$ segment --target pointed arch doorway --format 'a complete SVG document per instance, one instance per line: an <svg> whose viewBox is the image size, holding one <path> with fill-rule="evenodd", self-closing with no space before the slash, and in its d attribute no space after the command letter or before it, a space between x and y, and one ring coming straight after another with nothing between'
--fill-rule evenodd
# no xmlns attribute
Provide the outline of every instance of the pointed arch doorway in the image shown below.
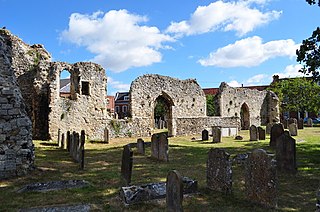
<svg viewBox="0 0 320 212"><path fill-rule="evenodd" d="M240 113L241 123L241 130L248 130L250 126L250 117L249 108L247 104L245 103L243 103L241 107Z"/></svg>
<svg viewBox="0 0 320 212"><path fill-rule="evenodd" d="M170 96L163 92L161 96L160 94L155 100L154 105L154 128L161 129L168 129L168 135L171 136L172 134L172 130L173 126L172 121L172 106L174 106L173 102Z"/></svg>

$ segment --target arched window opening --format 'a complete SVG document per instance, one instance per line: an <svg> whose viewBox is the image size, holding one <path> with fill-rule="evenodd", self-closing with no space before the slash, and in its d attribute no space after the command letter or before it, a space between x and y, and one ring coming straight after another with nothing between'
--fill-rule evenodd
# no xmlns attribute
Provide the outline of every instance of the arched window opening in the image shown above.
<svg viewBox="0 0 320 212"><path fill-rule="evenodd" d="M59 96L63 98L71 98L71 79L70 81L71 76L70 72L68 70L64 69L64 70L60 72L59 85L60 85L59 90Z"/></svg>
<svg viewBox="0 0 320 212"><path fill-rule="evenodd" d="M241 107L240 115L241 121L241 129L244 130L248 130L250 126L250 117L249 108L247 104L245 103L243 103Z"/></svg>

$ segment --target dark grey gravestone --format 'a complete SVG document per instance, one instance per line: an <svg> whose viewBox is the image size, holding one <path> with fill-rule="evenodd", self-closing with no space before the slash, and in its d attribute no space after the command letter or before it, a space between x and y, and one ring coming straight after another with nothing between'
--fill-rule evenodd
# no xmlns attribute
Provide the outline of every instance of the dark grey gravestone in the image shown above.
<svg viewBox="0 0 320 212"><path fill-rule="evenodd" d="M249 130L250 132L250 141L258 141L258 136L259 138L258 131L258 130L256 126L255 125L251 125Z"/></svg>
<svg viewBox="0 0 320 212"><path fill-rule="evenodd" d="M61 148L61 131L62 130L58 129L58 142L57 140L58 144L58 147Z"/></svg>
<svg viewBox="0 0 320 212"><path fill-rule="evenodd" d="M257 129L258 129L259 140L265 140L266 138L266 130L259 126Z"/></svg>
<svg viewBox="0 0 320 212"><path fill-rule="evenodd" d="M127 186L130 185L131 181L132 172L133 162L133 153L130 147L130 145L125 145L123 148L122 158L121 171L121 183L123 186Z"/></svg>
<svg viewBox="0 0 320 212"><path fill-rule="evenodd" d="M222 130L220 126L213 126L212 129L213 143L220 143L222 139Z"/></svg>
<svg viewBox="0 0 320 212"><path fill-rule="evenodd" d="M159 136L159 146L158 155L158 159L162 161L167 161L165 162L169 161L168 153L169 151L168 140L167 133L160 133Z"/></svg>
<svg viewBox="0 0 320 212"><path fill-rule="evenodd" d="M298 129L304 129L304 123L303 119L299 119L298 122Z"/></svg>
<svg viewBox="0 0 320 212"><path fill-rule="evenodd" d="M79 133L76 133L75 138L75 143L74 160L78 163L80 163L80 155L81 149L80 151L81 147L80 137Z"/></svg>
<svg viewBox="0 0 320 212"><path fill-rule="evenodd" d="M85 155L85 151L84 147L85 143L85 132L83 129L81 132L80 142L81 140L81 149L80 147L81 152L80 165L80 169L82 170L84 169Z"/></svg>
<svg viewBox="0 0 320 212"><path fill-rule="evenodd" d="M202 132L202 141L206 141L209 140L209 135L208 130L204 129Z"/></svg>
<svg viewBox="0 0 320 212"><path fill-rule="evenodd" d="M305 126L309 127L313 127L313 122L311 118L308 118L307 121L307 125Z"/></svg>
<svg viewBox="0 0 320 212"><path fill-rule="evenodd" d="M270 139L270 143L269 146L272 147L276 147L276 139L284 133L284 129L282 124L280 123L276 123L278 124L274 124L271 129Z"/></svg>
<svg viewBox="0 0 320 212"><path fill-rule="evenodd" d="M61 149L65 149L66 147L65 139L65 135L66 134L62 133L61 138Z"/></svg>
<svg viewBox="0 0 320 212"><path fill-rule="evenodd" d="M104 129L104 141L105 143L109 143L109 131L107 127Z"/></svg>
<svg viewBox="0 0 320 212"><path fill-rule="evenodd" d="M297 136L298 134L298 128L296 123L290 123L288 127L289 131L291 136Z"/></svg>
<svg viewBox="0 0 320 212"><path fill-rule="evenodd" d="M297 171L296 156L296 141L290 136L288 131L285 131L285 133L281 135L281 136L277 138L276 153L277 169L284 172L291 173L296 173Z"/></svg>
<svg viewBox="0 0 320 212"><path fill-rule="evenodd" d="M277 207L277 174L276 170L275 161L267 154L265 150L261 149L255 149L248 157L246 161L245 170L245 191L247 199L255 203L261 204L261 205L272 208Z"/></svg>
<svg viewBox="0 0 320 212"><path fill-rule="evenodd" d="M67 131L67 135L66 142L67 146L66 144L67 148L67 151L70 152L70 146L71 136L70 131Z"/></svg>
<svg viewBox="0 0 320 212"><path fill-rule="evenodd" d="M153 134L151 138L151 157L157 159L158 159L159 155L159 134Z"/></svg>
<svg viewBox="0 0 320 212"><path fill-rule="evenodd" d="M182 204L183 200L183 184L181 175L176 171L174 170L169 172L167 176L166 187L166 197L167 211L170 212L182 212L183 210Z"/></svg>
<svg viewBox="0 0 320 212"><path fill-rule="evenodd" d="M144 155L145 153L145 144L143 139L139 138L137 140L137 152L140 154Z"/></svg>
<svg viewBox="0 0 320 212"><path fill-rule="evenodd" d="M209 189L216 191L222 192L226 194L230 194L232 191L232 163L230 159L230 155L222 149L217 148L213 148L209 150L209 151L207 163L207 185Z"/></svg>

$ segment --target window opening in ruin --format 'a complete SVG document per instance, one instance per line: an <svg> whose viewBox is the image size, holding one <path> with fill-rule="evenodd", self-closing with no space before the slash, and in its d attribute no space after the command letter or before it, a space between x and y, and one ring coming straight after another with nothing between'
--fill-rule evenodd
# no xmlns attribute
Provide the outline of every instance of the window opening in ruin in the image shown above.
<svg viewBox="0 0 320 212"><path fill-rule="evenodd" d="M241 125L241 129L244 130L248 130L250 126L250 117L249 108L247 104L245 103L243 103L241 107L240 113Z"/></svg>
<svg viewBox="0 0 320 212"><path fill-rule="evenodd" d="M127 113L127 106L125 104L122 108L122 112L124 113Z"/></svg>
<svg viewBox="0 0 320 212"><path fill-rule="evenodd" d="M70 81L71 75L69 71L65 69L66 70L64 70L60 72L59 85L59 96L63 98L70 98L71 96L71 79Z"/></svg>
<svg viewBox="0 0 320 212"><path fill-rule="evenodd" d="M90 95L89 82L85 81L82 81L81 84L81 91L82 95Z"/></svg>
<svg viewBox="0 0 320 212"><path fill-rule="evenodd" d="M165 96L163 95L161 95L157 98L156 99L154 105L155 105L154 110L154 120L155 128L158 129L168 129L169 133L172 132L172 108L173 104L172 101Z"/></svg>

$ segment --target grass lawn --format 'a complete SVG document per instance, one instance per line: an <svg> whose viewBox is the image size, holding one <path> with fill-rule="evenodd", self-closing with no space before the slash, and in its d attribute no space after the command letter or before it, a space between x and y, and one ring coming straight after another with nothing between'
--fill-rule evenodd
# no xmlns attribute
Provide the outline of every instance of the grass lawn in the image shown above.
<svg viewBox="0 0 320 212"><path fill-rule="evenodd" d="M150 147L146 151L146 156L137 155L134 148L134 164L132 178L132 184L142 184L152 182L165 181L168 171L174 169L178 170L180 174L198 180L199 194L186 196L183 205L185 211L309 211L315 211L316 191L319 186L320 166L320 127L300 129L299 136L294 137L297 142L297 151L298 173L294 175L279 174L279 191L278 210L266 209L251 203L246 199L244 194L243 167L239 165L233 165L233 193L229 197L206 189L206 163L209 148L225 148L232 157L239 153L245 153L256 148L262 148L270 152L274 152L269 146L269 135L265 141L249 142L249 131L241 131L240 135L244 137L244 141L237 141L232 138L223 138L222 143L217 144L199 141L191 141L191 137L179 137L169 138L169 163L160 162L150 159ZM136 142L136 138L127 138L125 139L114 139L108 144L86 143L85 164L85 170L79 171L79 165L73 162L66 150L59 149L48 142L34 141L36 148L36 159L35 164L37 169L26 176L0 182L0 211L16 211L21 208L45 206L64 204L72 204L87 203L93 205L93 211L165 211L165 200L155 201L124 207L118 196L120 185L120 173L122 150L122 146L127 143ZM16 193L17 190L28 183L54 181L71 179L83 179L89 182L90 186L83 188L61 190L44 193L36 192ZM150 141L150 138L144 138L145 141Z"/></svg>

